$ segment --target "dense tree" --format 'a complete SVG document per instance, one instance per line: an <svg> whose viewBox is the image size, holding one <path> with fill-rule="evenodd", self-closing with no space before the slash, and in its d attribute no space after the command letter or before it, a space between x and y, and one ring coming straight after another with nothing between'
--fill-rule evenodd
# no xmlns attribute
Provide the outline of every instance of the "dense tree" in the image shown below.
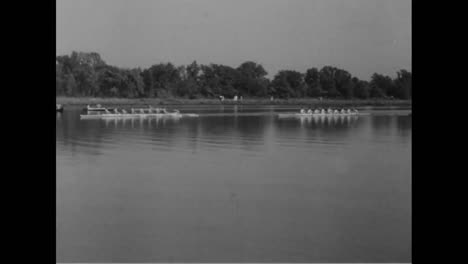
<svg viewBox="0 0 468 264"><path fill-rule="evenodd" d="M307 70L305 75L304 80L307 86L307 90L306 95L312 97L322 96L323 92L320 82L320 74L318 69L316 68L311 68Z"/></svg>
<svg viewBox="0 0 468 264"><path fill-rule="evenodd" d="M56 67L56 94L58 95L65 94L66 92L65 87L66 81L65 76L63 72L63 65L59 64L57 60Z"/></svg>
<svg viewBox="0 0 468 264"><path fill-rule="evenodd" d="M273 93L277 95L278 97L283 98L296 97L300 97L304 95L305 91L305 84L303 79L303 75L300 72L288 70L284 70L278 72L275 76L271 84Z"/></svg>
<svg viewBox="0 0 468 264"><path fill-rule="evenodd" d="M277 73L271 81L266 77L267 73L261 64L251 61L246 61L236 68L218 64L200 65L195 61L188 65L176 66L170 63L161 63L153 65L146 69L124 69L106 64L98 53L72 52L71 55L56 56L56 94L71 96L106 96L131 97L164 97L171 96L191 98L207 97L211 98L219 96L232 97L236 95L241 95L245 97L260 97L271 96L284 98L297 97L316 97L321 96L333 98L359 98L363 99L371 97L380 98L391 97L405 99L412 99L412 76L410 71L403 70L398 71L395 79L376 73L372 75L370 82L364 81L352 76L349 72L332 66L326 66L320 69L314 68L307 69L305 74L296 71L282 70Z"/></svg>
<svg viewBox="0 0 468 264"><path fill-rule="evenodd" d="M394 86L395 86L393 96L399 98L406 99L410 99L412 96L412 74L409 72L405 70L401 70L397 72L397 78L395 79Z"/></svg>
<svg viewBox="0 0 468 264"><path fill-rule="evenodd" d="M336 88L341 96L348 99L353 97L354 93L354 84L352 81L352 77L350 73L344 70L338 69L335 73L335 82Z"/></svg>
<svg viewBox="0 0 468 264"><path fill-rule="evenodd" d="M95 95L104 96L115 96L120 95L124 97L127 96L125 92L123 87L119 89L123 81L123 79L118 68L110 66L106 66L101 68L99 72L97 77L99 85L99 92Z"/></svg>
<svg viewBox="0 0 468 264"><path fill-rule="evenodd" d="M336 81L336 73L339 69L336 68L331 66L326 66L321 69L319 73L320 75L320 84L323 89L325 95L329 97L336 97L341 95L337 88Z"/></svg>
<svg viewBox="0 0 468 264"><path fill-rule="evenodd" d="M202 72L200 76L200 84L202 95L210 97L222 95L228 97L232 97L238 94L236 87L238 83L239 79L239 74L237 70L231 67L223 65L213 64L207 65L202 65L201 68Z"/></svg>
<svg viewBox="0 0 468 264"><path fill-rule="evenodd" d="M159 97L171 96L175 95L176 85L181 79L179 71L173 64L169 63L164 64L163 63L154 65L149 68L150 75L152 76L152 87L148 87L151 92Z"/></svg>
<svg viewBox="0 0 468 264"><path fill-rule="evenodd" d="M237 84L237 88L240 93L248 95L259 96L266 96L268 93L268 82L265 77L267 73L262 65L256 63L251 61L248 61L241 64L237 69L238 75L239 73L239 78Z"/></svg>
<svg viewBox="0 0 468 264"><path fill-rule="evenodd" d="M354 87L354 94L357 98L362 99L366 99L370 97L370 89L371 91L370 85L367 81L363 81L356 78L353 78Z"/></svg>
<svg viewBox="0 0 468 264"><path fill-rule="evenodd" d="M69 74L67 75L66 76L65 91L66 95L71 96L77 95L76 94L77 88L76 81L73 75L74 74Z"/></svg>
<svg viewBox="0 0 468 264"><path fill-rule="evenodd" d="M84 95L88 96L92 96L96 95L98 91L97 80L97 75L93 67L89 65L85 64L81 65L78 65L74 71L73 74L74 75L77 82L78 88L78 93Z"/></svg>
<svg viewBox="0 0 468 264"><path fill-rule="evenodd" d="M186 67L187 77L188 78L193 80L193 81L197 82L199 81L200 67L197 63L196 60Z"/></svg>
<svg viewBox="0 0 468 264"><path fill-rule="evenodd" d="M383 75L376 73L374 73L371 78L371 83L370 81L371 89L371 97L384 97L393 91L394 91L394 87L393 80L388 76Z"/></svg>

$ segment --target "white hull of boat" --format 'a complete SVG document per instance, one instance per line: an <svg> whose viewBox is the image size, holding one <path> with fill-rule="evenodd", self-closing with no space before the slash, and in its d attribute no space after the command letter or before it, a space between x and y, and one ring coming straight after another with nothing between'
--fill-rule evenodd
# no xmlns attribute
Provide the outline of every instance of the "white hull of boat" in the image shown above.
<svg viewBox="0 0 468 264"><path fill-rule="evenodd" d="M117 118L144 118L157 117L161 118L165 117L170 118L191 117L198 117L198 114L192 114L170 113L148 113L146 114L107 114L85 115L80 115L81 120L82 119L96 119Z"/></svg>
<svg viewBox="0 0 468 264"><path fill-rule="evenodd" d="M98 112L107 110L111 110L113 109L105 108L85 108L85 110L92 112Z"/></svg>

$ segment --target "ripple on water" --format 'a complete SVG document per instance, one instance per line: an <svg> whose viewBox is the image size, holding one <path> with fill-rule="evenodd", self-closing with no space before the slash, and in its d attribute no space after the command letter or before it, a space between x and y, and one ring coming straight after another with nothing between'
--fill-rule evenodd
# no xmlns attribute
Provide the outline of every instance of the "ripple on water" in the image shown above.
<svg viewBox="0 0 468 264"><path fill-rule="evenodd" d="M297 119L283 120L276 117L274 111L269 114L257 113L206 115L196 119L123 121L82 121L72 112L66 112L56 122L57 182L57 222L58 258L65 262L73 260L66 254L81 254L83 258L92 260L98 253L103 261L124 260L132 251L114 251L116 243L119 248L131 248L136 240L140 243L138 255L142 262L167 261L173 256L182 261L188 256L202 252L207 256L230 246L233 256L242 251L246 259L256 254L267 256L276 255L278 260L291 260L290 253L304 255L303 262L328 262L318 254L325 252L344 259L351 254L357 256L347 262L383 262L390 260L410 261L411 223L411 158L411 120L391 113L359 118L355 120L326 118L301 122ZM207 108L206 112L226 112L227 107L211 110ZM245 243L258 246L246 250ZM184 241L183 251L177 246ZM361 253L371 258L360 259ZM354 240L359 236L359 246ZM259 262L267 260L258 257Z"/></svg>

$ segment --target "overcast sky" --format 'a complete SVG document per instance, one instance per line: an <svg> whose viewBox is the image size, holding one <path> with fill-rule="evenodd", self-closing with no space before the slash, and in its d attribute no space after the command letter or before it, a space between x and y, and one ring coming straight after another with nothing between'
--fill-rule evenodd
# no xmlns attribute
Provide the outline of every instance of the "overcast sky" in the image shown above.
<svg viewBox="0 0 468 264"><path fill-rule="evenodd" d="M263 65L270 77L283 68L302 72L311 67L335 66L346 70L359 78L368 80L374 71L395 77L395 72L400 69L411 70L411 0L189 0L57 0L57 55L69 54L73 51L98 52L108 64L124 67L147 67L162 62L171 62L178 66L188 64L195 60L201 64L215 63L236 67L244 61L251 60Z"/></svg>

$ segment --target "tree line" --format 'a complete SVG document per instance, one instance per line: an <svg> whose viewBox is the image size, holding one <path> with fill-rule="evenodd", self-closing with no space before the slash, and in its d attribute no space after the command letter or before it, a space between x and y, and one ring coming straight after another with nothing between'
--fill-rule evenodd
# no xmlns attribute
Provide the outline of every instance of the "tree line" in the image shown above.
<svg viewBox="0 0 468 264"><path fill-rule="evenodd" d="M312 67L304 73L291 70L281 70L270 81L263 66L255 62L248 61L235 68L229 66L217 64L202 65L195 61L188 65L176 66L171 63L162 63L153 65L147 69L135 68L129 69L112 66L107 64L98 53L72 52L71 55L56 56L56 95L71 96L116 97L134 98L143 97L156 97L165 98L169 97L198 98L216 98L221 95L227 97L232 97L236 95L246 97L258 97L293 98L316 97L352 99L385 98L411 99L412 89L412 73L405 70L399 70L395 79L375 72L369 81L359 79L345 70L330 66L325 66L320 69Z"/></svg>

